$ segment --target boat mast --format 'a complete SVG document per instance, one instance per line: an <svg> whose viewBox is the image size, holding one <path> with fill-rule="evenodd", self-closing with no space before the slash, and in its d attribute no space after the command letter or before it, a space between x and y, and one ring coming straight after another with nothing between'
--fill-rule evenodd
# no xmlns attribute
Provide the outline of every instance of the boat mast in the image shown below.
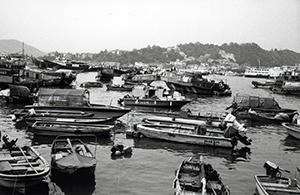
<svg viewBox="0 0 300 195"><path fill-rule="evenodd" d="M24 46L24 42L22 42L22 56L24 61L25 57L25 55L24 57L25 53Z"/></svg>

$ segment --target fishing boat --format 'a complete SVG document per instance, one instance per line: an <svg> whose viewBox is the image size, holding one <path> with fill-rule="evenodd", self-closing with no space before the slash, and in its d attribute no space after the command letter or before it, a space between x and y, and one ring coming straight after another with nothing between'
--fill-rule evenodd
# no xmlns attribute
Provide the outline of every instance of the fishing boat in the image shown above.
<svg viewBox="0 0 300 195"><path fill-rule="evenodd" d="M93 113L78 111L73 111L55 110L36 110L33 108L28 110L26 109L19 109L14 110L14 115L13 113L12 120L15 121L20 122L24 120L28 119L32 117L39 117L44 118L42 117L55 118L80 118L93 117L94 115Z"/></svg>
<svg viewBox="0 0 300 195"><path fill-rule="evenodd" d="M244 126L244 124L242 124L237 121L235 116L229 113L223 119L210 117L211 116L200 118L188 118L177 116L171 116L173 117L167 116L153 116L145 118L141 120L146 123L158 124L156 125L162 124L166 124L183 125L187 126L188 125L193 127L201 125L204 125L208 127L214 127L215 129L224 130L228 127L232 126L238 130L240 134L241 134L245 135L247 130Z"/></svg>
<svg viewBox="0 0 300 195"><path fill-rule="evenodd" d="M82 141L80 137L77 136L65 135L62 136L57 136L54 140L51 147L51 173L54 177L56 176L65 175L70 176L75 175L79 171L84 171L88 172L93 176L97 162L95 154L96 151L92 152L88 145ZM83 179L85 178L80 178Z"/></svg>
<svg viewBox="0 0 300 195"><path fill-rule="evenodd" d="M299 80L298 82L290 82L286 81L282 86L275 86L271 87L271 91L274 93L278 94L293 95L300 95L300 84Z"/></svg>
<svg viewBox="0 0 300 195"><path fill-rule="evenodd" d="M94 117L99 118L118 118L124 115L129 112L130 112L131 108L125 108L118 106L107 105L90 103L90 92L86 89L56 89L40 88L37 94L37 102L33 105L25 105L23 114L25 115L29 110L33 108L37 112L47 111L52 110L53 113L54 111L61 112L79 112L77 111L83 112L90 113L94 114ZM22 117L21 113L18 117Z"/></svg>
<svg viewBox="0 0 300 195"><path fill-rule="evenodd" d="M298 139L300 139L300 125L298 124L285 122L281 124L286 128L288 134Z"/></svg>
<svg viewBox="0 0 300 195"><path fill-rule="evenodd" d="M84 124L88 125L93 124L115 124L113 123L117 120L114 118L86 118L88 117L82 118L64 118L46 117L30 117L26 119L25 120L26 124L30 127L37 121L46 122L59 122L63 123L65 122L79 124Z"/></svg>
<svg viewBox="0 0 300 195"><path fill-rule="evenodd" d="M281 171L285 171L289 173L290 171L281 168L274 163L270 161L266 161L263 167L267 170L265 175L255 175L254 177L258 194L259 195L265 195L282 194L286 194L293 195L300 194L300 187L296 178L292 179L288 177L282 176Z"/></svg>
<svg viewBox="0 0 300 195"><path fill-rule="evenodd" d="M111 132L114 128L114 125L98 124L88 124L69 121L70 122L62 121L37 121L33 123L32 128L33 132L37 135L41 135L56 136L64 134L93 134L97 136L109 136Z"/></svg>
<svg viewBox="0 0 300 195"><path fill-rule="evenodd" d="M229 86L222 80L218 81L215 79L204 78L201 73L182 72L164 71L161 76L161 80L165 81L168 85L169 87L181 92L188 93L200 94L205 95L231 96L232 92Z"/></svg>
<svg viewBox="0 0 300 195"><path fill-rule="evenodd" d="M16 85L8 84L8 88L0 91L0 96L4 97L8 103L17 103L28 104L32 104L34 101L34 97L33 97L29 88L25 86L20 85Z"/></svg>
<svg viewBox="0 0 300 195"><path fill-rule="evenodd" d="M39 184L50 175L50 166L47 162L34 148L30 146L26 146L20 147L15 145L16 140L10 140L5 134L2 139L6 144L0 151L0 185L8 188L12 188L22 193L26 193L29 190L34 186Z"/></svg>
<svg viewBox="0 0 300 195"><path fill-rule="evenodd" d="M233 148L237 145L239 141L247 145L251 145L251 141L245 136L239 134L238 130L237 130L231 126L224 131L221 130L211 129L204 125L199 125L195 127L191 127L184 125L157 124L137 123L139 124L134 124L133 131L129 130L128 129L127 134L131 134L133 137L158 139L188 144L192 144L206 146L224 147Z"/></svg>
<svg viewBox="0 0 300 195"><path fill-rule="evenodd" d="M264 82L254 81L251 82L254 87L257 88L264 88L268 89L273 86L274 86L275 82L275 80L273 79L269 79Z"/></svg>
<svg viewBox="0 0 300 195"><path fill-rule="evenodd" d="M90 81L89 82L85 82L80 84L80 87L87 88L95 87L99 87L99 88L103 87L103 83L98 81L94 82Z"/></svg>
<svg viewBox="0 0 300 195"><path fill-rule="evenodd" d="M132 90L134 87L134 85L122 84L124 85L119 85L113 84L115 85L107 85L107 91L132 91Z"/></svg>
<svg viewBox="0 0 300 195"><path fill-rule="evenodd" d="M294 109L284 108L280 107L278 102L276 101L274 97L264 97L256 96L245 94L241 94L237 93L234 97L231 105L230 106L226 108L226 110L231 109L232 109L231 113L237 117L239 118L250 119L250 117L249 112L248 114L249 109L258 113L264 113L273 114L274 116L279 113L284 113L289 115L294 115L294 113L298 111Z"/></svg>
<svg viewBox="0 0 300 195"><path fill-rule="evenodd" d="M228 186L224 185L219 173L213 168L211 164L205 163L202 156L200 156L200 160L192 157L187 160L183 160L178 168L175 172L175 178L173 182L173 186L176 195L229 195L230 191Z"/></svg>
<svg viewBox="0 0 300 195"><path fill-rule="evenodd" d="M179 92L170 90L164 81L153 81L149 86L147 85L136 85L132 90L132 95L127 94L122 98L120 98L118 102L122 105L127 106L134 106L153 107L176 108L180 108L191 101L180 94Z"/></svg>
<svg viewBox="0 0 300 195"><path fill-rule="evenodd" d="M283 122L292 122L293 119L296 114L297 116L298 112L296 111L283 113L268 113L256 112L255 110L249 109L248 114L250 115L250 119L253 121L258 121L270 123L275 123L280 124Z"/></svg>
<svg viewBox="0 0 300 195"><path fill-rule="evenodd" d="M270 88L272 92L277 94L294 95L300 95L300 74L298 69L294 69L296 70L288 70L286 71L277 78L276 79L276 84Z"/></svg>

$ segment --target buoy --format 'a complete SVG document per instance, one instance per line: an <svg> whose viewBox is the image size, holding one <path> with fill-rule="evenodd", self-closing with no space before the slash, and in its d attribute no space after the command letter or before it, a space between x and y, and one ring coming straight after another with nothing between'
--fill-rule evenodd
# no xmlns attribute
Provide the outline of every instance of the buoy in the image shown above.
<svg viewBox="0 0 300 195"><path fill-rule="evenodd" d="M117 150L115 153L115 155L119 156L120 155L122 154L121 151Z"/></svg>

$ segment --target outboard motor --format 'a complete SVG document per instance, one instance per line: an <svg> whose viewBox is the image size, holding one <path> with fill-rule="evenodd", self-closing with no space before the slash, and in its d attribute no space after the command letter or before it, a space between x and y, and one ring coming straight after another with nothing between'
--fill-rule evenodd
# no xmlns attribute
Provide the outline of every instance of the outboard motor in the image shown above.
<svg viewBox="0 0 300 195"><path fill-rule="evenodd" d="M263 167L266 169L266 175L276 178L279 175L281 175L281 173L279 169L279 166L278 166L274 163L270 161L266 161Z"/></svg>

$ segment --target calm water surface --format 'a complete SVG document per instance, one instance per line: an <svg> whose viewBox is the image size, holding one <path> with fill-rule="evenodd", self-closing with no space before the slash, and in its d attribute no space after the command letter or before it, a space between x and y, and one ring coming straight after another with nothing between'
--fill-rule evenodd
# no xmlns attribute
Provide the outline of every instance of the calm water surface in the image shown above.
<svg viewBox="0 0 300 195"><path fill-rule="evenodd" d="M262 125L252 124L242 121L248 125L248 137L253 140L253 144L245 148L243 144L239 144L240 152L234 152L229 149L201 147L147 139L136 139L126 138L125 133L119 133L110 138L98 138L97 144L90 147L96 147L97 165L95 173L95 177L92 181L83 183L69 182L54 182L49 179L33 189L30 194L74 194L87 195L91 194L100 195L169 195L173 194L172 184L175 172L181 161L195 155L202 155L207 163L211 163L220 174L224 183L228 185L233 195L251 195L255 193L254 174L265 173L263 165L266 160L271 160L282 167L291 171L287 176L294 177L296 172L296 166L299 166L300 144L298 140L288 136L285 129L279 125ZM29 133L24 125L16 125L11 120L12 109L21 108L24 105L7 105L4 101L0 101L0 122L2 134L7 133L13 138L19 137L18 145L23 145L27 144L32 145L50 162L50 144L52 139L41 137L35 137ZM283 108L292 108L300 111L299 97L273 94L267 89L252 89L251 78L224 76L214 76L226 80L231 87L234 94L239 93L250 94L260 96L273 96ZM190 108L193 112L210 113L222 113L231 104L233 97L205 97L189 95L194 101L186 105L185 108ZM91 88L91 102L116 105L118 99L127 93L108 91L104 88ZM150 115L134 109L128 114L119 119L126 124L125 129L131 129L133 124ZM116 158L112 157L110 150L113 143L117 143L133 147L133 152L131 156ZM76 86L85 81L94 81L97 73L83 73L77 76ZM19 194L9 189L0 188L0 194ZM245 155L245 151L251 151L247 161L239 156ZM260 81L265 79L254 79Z"/></svg>

